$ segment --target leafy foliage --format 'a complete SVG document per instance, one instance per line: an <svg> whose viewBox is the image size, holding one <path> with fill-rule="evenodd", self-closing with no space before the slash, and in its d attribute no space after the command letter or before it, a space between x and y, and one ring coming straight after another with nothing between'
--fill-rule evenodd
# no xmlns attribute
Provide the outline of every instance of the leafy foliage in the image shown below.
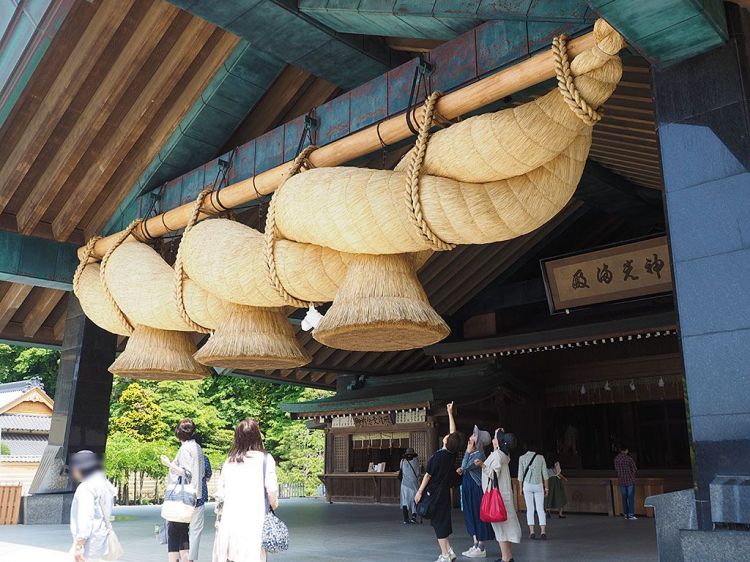
<svg viewBox="0 0 750 562"><path fill-rule="evenodd" d="M44 386L45 392L52 397L54 397L60 353L56 350L0 344L0 383L20 381L36 377L40 378Z"/></svg>
<svg viewBox="0 0 750 562"><path fill-rule="evenodd" d="M0 455L10 455L10 450L9 446L5 443L0 443Z"/></svg>
<svg viewBox="0 0 750 562"><path fill-rule="evenodd" d="M232 443L234 427L243 419L251 417L259 421L264 434L266 448L273 454L279 465L280 482L304 483L307 494L314 494L319 482L317 477L323 470L324 436L322 432L309 430L303 422L293 420L280 411L279 404L286 401L308 400L326 396L327 392L288 385L279 385L250 379L233 377L211 377L203 381L136 382L115 377L113 388L106 465L108 476L119 483L127 482L131 475L136 475L136 482L142 481L144 475L159 480L166 476L166 470L159 463L159 455L166 454L172 459L179 445L172 432L181 419L188 417L195 422L205 452L214 467L220 468ZM141 501L140 493L133 489L133 501Z"/></svg>

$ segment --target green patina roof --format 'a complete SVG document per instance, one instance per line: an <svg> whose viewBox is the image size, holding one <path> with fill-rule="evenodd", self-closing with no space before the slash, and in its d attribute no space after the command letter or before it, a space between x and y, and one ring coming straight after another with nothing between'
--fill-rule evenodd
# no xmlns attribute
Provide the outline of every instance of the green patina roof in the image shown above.
<svg viewBox="0 0 750 562"><path fill-rule="evenodd" d="M414 392L367 398L342 400L336 396L307 402L295 403L285 403L281 404L282 411L293 413L325 413L344 410L356 410L367 409L380 406L389 408L400 405L409 405L430 402L435 399L431 388Z"/></svg>
<svg viewBox="0 0 750 562"><path fill-rule="evenodd" d="M451 400L476 395L478 391L498 385L505 380L504 375L488 365L469 365L460 367L434 370L398 375L371 376L367 378L364 385L356 390L340 392L335 396L306 402L281 404L282 411L294 414L323 414L341 411L357 411L428 403L437 400Z"/></svg>

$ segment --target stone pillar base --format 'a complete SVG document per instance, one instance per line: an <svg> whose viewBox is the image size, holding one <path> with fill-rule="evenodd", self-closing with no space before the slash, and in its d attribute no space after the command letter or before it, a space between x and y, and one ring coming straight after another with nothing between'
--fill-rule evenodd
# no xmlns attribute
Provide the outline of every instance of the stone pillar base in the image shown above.
<svg viewBox="0 0 750 562"><path fill-rule="evenodd" d="M22 500L20 520L24 525L45 524L68 524L70 520L70 510L73 498L73 492L66 493L38 494L24 496Z"/></svg>

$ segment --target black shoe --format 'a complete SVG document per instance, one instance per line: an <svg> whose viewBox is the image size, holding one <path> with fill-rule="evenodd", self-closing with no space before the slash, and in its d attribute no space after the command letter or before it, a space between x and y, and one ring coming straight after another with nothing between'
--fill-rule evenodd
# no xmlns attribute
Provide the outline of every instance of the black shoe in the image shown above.
<svg viewBox="0 0 750 562"><path fill-rule="evenodd" d="M529 537L531 540L535 540L536 538L536 537L535 533L531 533L529 536Z"/></svg>
<svg viewBox="0 0 750 562"><path fill-rule="evenodd" d="M546 534L544 533L542 533L540 538L542 539L540 540L546 540L547 538Z"/></svg>

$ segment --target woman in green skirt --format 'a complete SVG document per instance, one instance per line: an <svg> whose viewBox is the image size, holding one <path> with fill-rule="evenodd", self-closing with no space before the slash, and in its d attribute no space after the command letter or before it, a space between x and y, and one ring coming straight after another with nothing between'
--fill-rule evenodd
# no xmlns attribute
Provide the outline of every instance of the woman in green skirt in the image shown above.
<svg viewBox="0 0 750 562"><path fill-rule="evenodd" d="M567 517L562 513L567 501L564 484L567 479L562 473L559 461L556 461L553 468L549 468L549 492L545 500L545 508L550 514L557 510L559 518L563 518Z"/></svg>

